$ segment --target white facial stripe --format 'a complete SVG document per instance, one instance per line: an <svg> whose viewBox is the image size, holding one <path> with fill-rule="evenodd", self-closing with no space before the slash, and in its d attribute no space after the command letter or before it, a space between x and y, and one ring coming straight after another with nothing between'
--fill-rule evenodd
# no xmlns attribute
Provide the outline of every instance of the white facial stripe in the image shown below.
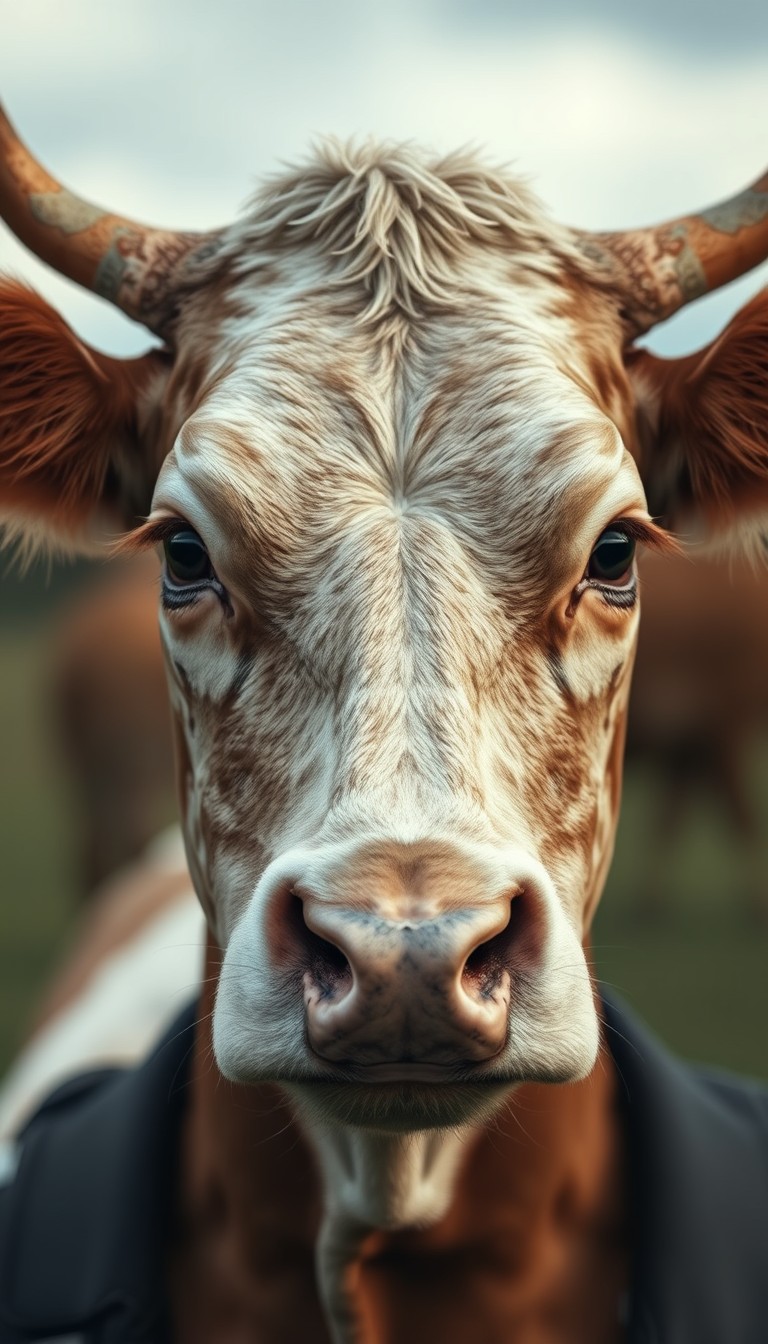
<svg viewBox="0 0 768 1344"><path fill-rule="evenodd" d="M195 696L203 697L216 703L223 699L236 679L238 668L237 651L229 641L212 637L201 639L197 637L180 638L178 631L179 620L173 613L161 609L160 619L163 642L174 660L183 668L186 679ZM215 595L205 595L197 601L212 607L219 602ZM224 619L222 613L215 610L213 617L214 624Z"/></svg>

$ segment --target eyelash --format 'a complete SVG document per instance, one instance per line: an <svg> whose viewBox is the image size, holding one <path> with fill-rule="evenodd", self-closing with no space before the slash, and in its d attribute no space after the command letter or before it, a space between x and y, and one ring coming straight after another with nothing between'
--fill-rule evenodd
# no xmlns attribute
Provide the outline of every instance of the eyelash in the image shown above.
<svg viewBox="0 0 768 1344"><path fill-rule="evenodd" d="M195 605L206 592L213 591L220 602L226 616L230 617L235 614L227 592L215 577L195 585L176 586L169 582L167 574L163 571L161 585L161 599L164 610L178 612Z"/></svg>
<svg viewBox="0 0 768 1344"><path fill-rule="evenodd" d="M588 586L596 589L607 604L613 607L623 609L630 609L636 604L638 593L638 584L636 571L634 571L628 584L624 587L616 587L604 586L593 580L587 580Z"/></svg>
<svg viewBox="0 0 768 1344"><path fill-rule="evenodd" d="M601 598L607 605L617 609L629 610L636 605L638 594L638 585L637 574L634 570L630 581L626 586L619 588L613 586L601 584L597 581L586 577L581 580L573 591L567 610L567 615L572 616L575 612L578 603L585 591L590 590L598 592Z"/></svg>
<svg viewBox="0 0 768 1344"><path fill-rule="evenodd" d="M163 570L161 585L161 595L164 607L171 610L178 610L194 604L203 593L215 586L210 580L203 581L196 585L177 586L170 581L166 569Z"/></svg>

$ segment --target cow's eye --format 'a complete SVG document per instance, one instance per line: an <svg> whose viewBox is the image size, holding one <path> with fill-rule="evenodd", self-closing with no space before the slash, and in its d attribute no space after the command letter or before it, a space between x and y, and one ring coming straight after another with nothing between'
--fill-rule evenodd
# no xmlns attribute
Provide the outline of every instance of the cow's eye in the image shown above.
<svg viewBox="0 0 768 1344"><path fill-rule="evenodd" d="M616 584L626 579L632 566L636 545L635 539L618 527L606 529L597 540L591 554L587 571L587 577L601 584Z"/></svg>
<svg viewBox="0 0 768 1344"><path fill-rule="evenodd" d="M173 582L180 585L200 582L214 577L208 553L202 540L192 528L183 528L164 539L164 549L168 575Z"/></svg>

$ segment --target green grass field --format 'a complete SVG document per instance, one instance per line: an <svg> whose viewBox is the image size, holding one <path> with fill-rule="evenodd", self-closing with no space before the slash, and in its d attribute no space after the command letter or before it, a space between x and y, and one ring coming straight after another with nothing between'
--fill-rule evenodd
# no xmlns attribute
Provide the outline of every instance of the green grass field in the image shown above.
<svg viewBox="0 0 768 1344"><path fill-rule="evenodd" d="M0 899L0 1068L6 1064L24 1029L53 960L65 941L75 907L75 821L69 810L66 788L50 752L44 712L45 669L42 664L43 642L39 636L6 637L0 644L1 693L0 700L0 793L2 797L0 853L2 892Z"/></svg>
<svg viewBox="0 0 768 1344"><path fill-rule="evenodd" d="M665 871L670 897L661 917L651 922L639 913L638 891L665 875L654 871L654 844L649 822L654 780L643 776L628 779L615 863L594 931L594 956L601 978L631 1002L671 1046L691 1057L768 1078L768 932L747 915L742 889L748 877L743 860L716 813L700 805ZM2 866L2 897L0 901L0 1070L5 1067L21 1039L45 979L70 934L78 901L75 855L76 821L66 787L51 753L44 710L45 642L38 625L12 619L0 644L0 798L0 855ZM754 788L762 795L762 813L768 821L768 753L756 762ZM762 869L768 893L768 844Z"/></svg>

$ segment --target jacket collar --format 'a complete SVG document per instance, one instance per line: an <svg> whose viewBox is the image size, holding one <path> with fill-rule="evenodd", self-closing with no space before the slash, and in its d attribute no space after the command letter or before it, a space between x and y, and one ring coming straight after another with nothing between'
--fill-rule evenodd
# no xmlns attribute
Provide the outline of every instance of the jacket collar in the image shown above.
<svg viewBox="0 0 768 1344"><path fill-rule="evenodd" d="M672 1056L625 1008L603 996L607 1040L619 1073L627 1127L632 1237L632 1285L629 1344L724 1344L756 1344L765 1339L768 1316L768 1093L757 1084L688 1066Z"/></svg>
<svg viewBox="0 0 768 1344"><path fill-rule="evenodd" d="M99 1341L158 1342L165 1334L164 1248L169 1231L178 1132L195 1020L194 1004L181 1015L149 1059L137 1068L90 1075L60 1088L37 1113L21 1136L21 1156L15 1179L0 1198L0 1316L32 1338L81 1331L99 1324ZM768 1308L768 1095L756 1086L700 1074L674 1059L623 1007L604 997L603 1008L608 1042L621 1079L629 1151L633 1281L629 1317L629 1344L723 1344L754 1344L764 1339Z"/></svg>
<svg viewBox="0 0 768 1344"><path fill-rule="evenodd" d="M19 1164L13 1184L0 1195L0 1319L6 1315L9 1324L46 1339L97 1327L99 1341L157 1342L165 1337L163 1275L176 1164L177 1137L193 1039L196 1005L190 1005L176 1021L149 1058L137 1068L98 1071L66 1083L45 1102L19 1136Z"/></svg>

